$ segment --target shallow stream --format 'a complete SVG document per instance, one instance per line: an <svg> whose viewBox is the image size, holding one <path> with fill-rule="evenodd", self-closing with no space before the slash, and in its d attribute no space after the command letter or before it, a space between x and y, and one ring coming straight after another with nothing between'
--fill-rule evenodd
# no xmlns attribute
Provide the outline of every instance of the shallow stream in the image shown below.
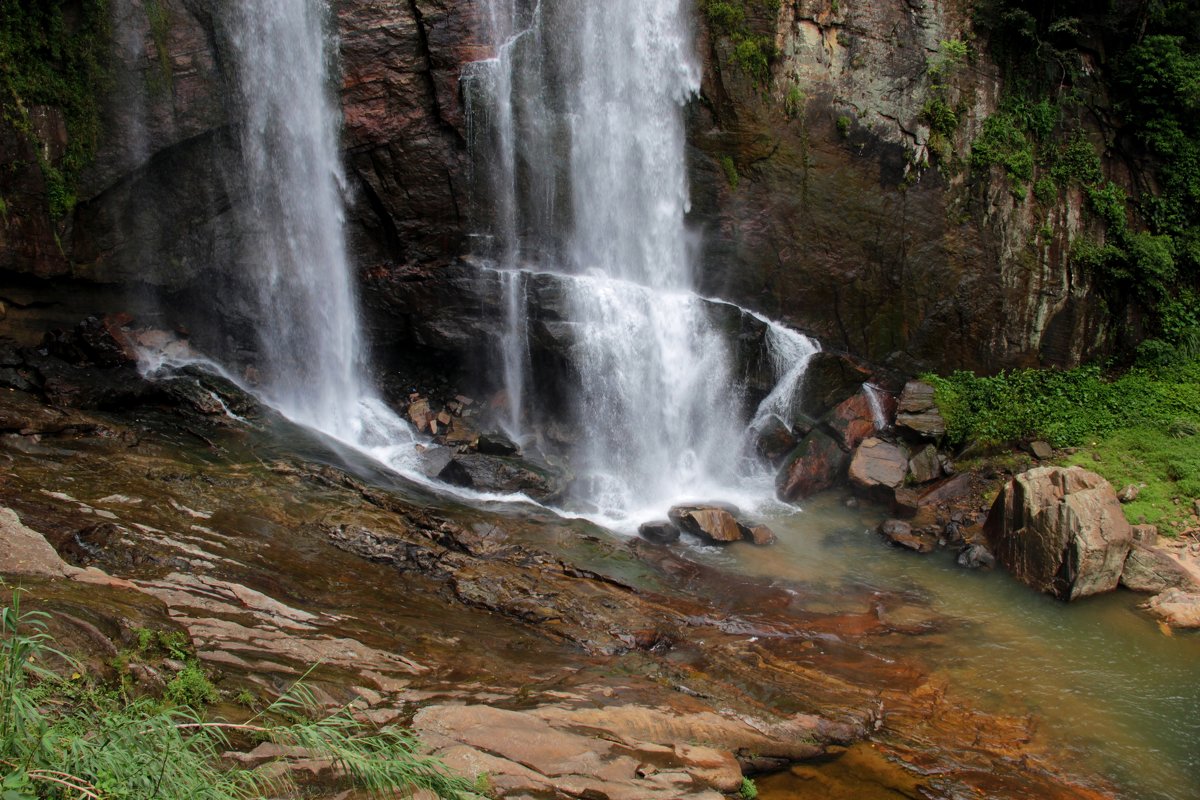
<svg viewBox="0 0 1200 800"><path fill-rule="evenodd" d="M780 537L772 548L697 548L696 560L771 579L779 585L825 596L832 612L842 603L861 604L862 588L909 595L931 613L943 635L916 637L907 656L923 664L934 678L945 678L950 692L983 709L1013 715L1034 715L1040 737L1045 737L1072 762L1063 765L1076 774L1105 776L1122 789L1122 796L1144 800L1187 800L1200 796L1200 635L1167 635L1136 606L1145 597L1124 591L1066 604L1028 590L1004 572L972 572L956 565L950 552L922 556L893 549L872 531L879 517L845 508L842 497L830 493L807 504L803 512L768 520ZM857 796L819 793L811 773L767 780L762 798ZM884 794L879 797L905 797L903 793Z"/></svg>

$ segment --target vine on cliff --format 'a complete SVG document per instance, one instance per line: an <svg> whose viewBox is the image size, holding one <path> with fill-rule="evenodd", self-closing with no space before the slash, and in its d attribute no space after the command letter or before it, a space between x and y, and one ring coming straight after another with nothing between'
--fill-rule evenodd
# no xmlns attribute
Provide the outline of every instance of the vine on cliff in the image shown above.
<svg viewBox="0 0 1200 800"><path fill-rule="evenodd" d="M1092 273L1114 312L1120 313L1130 302L1149 314L1150 332L1176 343L1200 326L1200 92L1200 7L1183 0L1120 1L1100 6L1078 0L1049 4L1020 0L984 0L977 5L975 25L987 35L993 57L1005 73L1010 95L973 144L972 166L980 170L1001 166L1022 196L1026 182L1036 179L1034 197L1048 205L1058 199L1058 188L1077 184L1104 236L1102 242L1083 238L1072 243L1072 262ZM1101 152L1086 134L1081 120L1100 111L1111 130ZM1104 162L1131 172L1130 191L1105 177ZM1039 107L1046 110L1038 123L1019 112Z"/></svg>
<svg viewBox="0 0 1200 800"><path fill-rule="evenodd" d="M702 7L712 30L729 38L733 45L732 62L759 84L766 84L770 76L770 64L777 56L773 36L756 35L752 32L749 20L755 11L764 12L773 19L780 9L780 0L705 0Z"/></svg>
<svg viewBox="0 0 1200 800"><path fill-rule="evenodd" d="M0 119L31 145L45 180L50 214L57 219L69 215L75 204L75 188L80 172L94 157L100 125L99 96L108 79L109 12L107 0L0 0ZM62 155L55 158L35 127L33 113L39 106L60 110L66 125L66 143Z"/></svg>

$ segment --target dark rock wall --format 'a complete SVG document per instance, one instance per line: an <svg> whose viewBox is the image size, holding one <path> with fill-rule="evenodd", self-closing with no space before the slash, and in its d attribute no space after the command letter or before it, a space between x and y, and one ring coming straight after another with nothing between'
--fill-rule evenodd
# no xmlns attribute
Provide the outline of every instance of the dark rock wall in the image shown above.
<svg viewBox="0 0 1200 800"><path fill-rule="evenodd" d="M969 181L964 163L971 143L1002 89L996 69L982 57L961 67L949 82L950 104L967 110L951 143L954 165L930 153L930 131L921 111L933 92L928 65L939 56L940 41L970 37L968 2L833 3L803 0L784 4L778 16L751 18L752 29L774 39L779 52L769 83L756 83L733 61L729 39L710 31L699 43L705 62L703 97L691 110L694 222L704 233L702 281L708 293L723 295L814 333L828 344L903 370L969 368L989 370L1019 365L1071 364L1094 352L1102 337L1103 317L1084 276L1072 272L1065 260L1066 243L1079 224L1078 197L1067 214L1043 216L1029 197L1015 198L1003 177ZM1043 225L1053 232L1048 238L1037 236Z"/></svg>
<svg viewBox="0 0 1200 800"><path fill-rule="evenodd" d="M1095 351L1103 339L1103 314L1065 257L1069 235L1079 227L1079 202L1047 217L1027 198L1014 198L1004 180L968 181L965 169L943 169L930 155L921 109L931 89L927 66L943 39L969 36L967 1L857 4L804 0L784 3L776 16L749 2L753 31L774 39L780 53L767 83L755 82L733 63L729 38L708 31L698 10L698 46L704 61L703 95L688 108L693 201L690 221L698 235L701 288L816 333L829 345L905 371L1073 363ZM168 20L165 36L151 28L144 0L112 0L116 58L97 161L82 179L73 215L51 221L37 166L0 175L0 193L9 209L0 223L0 293L10 322L72 316L78 307L125 302L184 322L236 267L238 249L225 220L239 201L234 109L217 0L159 0ZM421 307L398 295L416 267L425 281L466 252L471 200L459 76L466 62L490 55L477 38L479 4L465 0L338 0L333 9L338 29L351 248L364 277L365 306L378 349L394 354L411 345ZM1001 90L995 68L980 58L954 80L955 99L970 109L952 144L960 160ZM36 115L47 149L61 148L65 129L49 108ZM28 160L28 145L6 128L0 132L0 160ZM239 308L221 309L233 329L247 321Z"/></svg>

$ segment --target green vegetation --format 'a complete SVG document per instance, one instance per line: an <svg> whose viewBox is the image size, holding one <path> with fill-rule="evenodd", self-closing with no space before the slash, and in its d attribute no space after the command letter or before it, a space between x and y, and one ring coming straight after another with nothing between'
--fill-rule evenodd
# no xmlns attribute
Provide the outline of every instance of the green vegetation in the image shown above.
<svg viewBox="0 0 1200 800"><path fill-rule="evenodd" d="M1136 499L1123 507L1129 520L1134 523L1145 522L1159 526L1160 532L1166 535L1177 533L1187 526L1186 518L1193 512L1192 501L1200 496L1200 442L1195 433L1171 432L1175 425L1169 423L1166 427L1146 425L1118 431L1111 435L1089 443L1068 458L1067 463L1098 472L1118 490L1131 484L1142 487ZM1197 430L1195 423L1181 420L1178 427L1184 430Z"/></svg>
<svg viewBox="0 0 1200 800"><path fill-rule="evenodd" d="M740 177L735 163L732 157L726 155L720 157L719 162L728 184L732 190L736 191L740 181Z"/></svg>
<svg viewBox="0 0 1200 800"><path fill-rule="evenodd" d="M1059 188L1079 187L1104 238L1072 243L1076 263L1090 271L1115 317L1125 318L1130 310L1146 312L1151 333L1172 340L1195 323L1181 297L1195 298L1200 290L1200 6L1180 0L1096 4L1076 0L1051 4L1014 0L982 0L976 5L976 27L987 35L993 57L1005 73L1008 95L974 144L970 163L978 171L1001 166L1020 197L1031 180L1039 203L1049 206L1055 201L1043 179L1049 174ZM1108 105L1120 134L1102 145L1089 133L1096 108ZM1103 161L1132 165L1131 193L1104 177Z"/></svg>
<svg viewBox="0 0 1200 800"><path fill-rule="evenodd" d="M203 717L196 708L146 697L129 697L122 692L95 685L77 673L66 679L45 666L52 661L71 663L67 657L52 648L43 612L21 612L19 591L10 606L0 609L0 796L5 800L141 800L240 799L298 792L287 772L274 761L252 770L229 765L220 758L228 750L264 741L301 749L315 758L328 759L347 781L376 797L406 796L415 788L425 788L444 798L480 798L474 784L451 775L438 760L418 755L416 742L404 731L390 726L371 730L354 719L346 707L329 714L319 713L311 694L299 683L250 720L236 724Z"/></svg>
<svg viewBox="0 0 1200 800"><path fill-rule="evenodd" d="M789 119L794 119L798 117L803 113L806 101L803 91L796 85L792 85L789 89L784 100L784 110Z"/></svg>
<svg viewBox="0 0 1200 800"><path fill-rule="evenodd" d="M12 127L31 145L45 178L50 212L55 219L68 215L76 203L75 188L80 172L94 157L100 125L99 96L108 79L107 60L109 29L107 0L83 0L75 4L60 0L33 2L26 0L0 0L0 101L0 116L4 125ZM50 158L35 121L34 110L38 105L62 111L68 139L62 157ZM78 13L67 14L67 7L78 8Z"/></svg>
<svg viewBox="0 0 1200 800"><path fill-rule="evenodd" d="M150 27L150 31L160 69L158 79L154 81L154 87L162 89L170 88L173 78L173 69L169 54L168 43L168 38L170 30L170 18L163 0L146 0L145 11Z"/></svg>
<svg viewBox="0 0 1200 800"><path fill-rule="evenodd" d="M849 137L852 125L852 121L850 117L846 115L840 115L836 121L836 125L839 136L844 139Z"/></svg>
<svg viewBox="0 0 1200 800"><path fill-rule="evenodd" d="M1200 329L1193 329L1184 339L1186 344L1173 346L1161 340L1149 340L1140 347L1137 366L1110 380L1095 365L1068 370L1018 370L985 378L961 371L947 377L923 376L935 387L938 403L947 422L948 438L955 443L979 442L993 444L1040 438L1060 448L1083 448L1070 460L1098 472L1119 488L1134 482L1148 484L1136 504L1125 507L1131 520L1174 525L1191 511L1191 499L1200 498L1200 441L1194 432L1200 429Z"/></svg>
<svg viewBox="0 0 1200 800"><path fill-rule="evenodd" d="M938 55L928 60L927 71L930 81L929 95L922 107L921 118L930 127L929 150L939 162L946 164L952 161L951 139L959 126L961 113L951 106L952 94L952 81L959 68L967 59L969 52L966 43L958 39L940 41Z"/></svg>
<svg viewBox="0 0 1200 800"><path fill-rule="evenodd" d="M740 797L744 800L755 800L758 796L758 790L756 784L752 779L743 777L740 787L739 792Z"/></svg>
<svg viewBox="0 0 1200 800"><path fill-rule="evenodd" d="M713 31L729 38L734 46L730 60L757 83L765 85L770 77L770 64L777 56L773 37L768 35L756 35L751 29L750 20L756 10L761 18L764 14L773 19L780 9L780 0L704 0L703 9Z"/></svg>

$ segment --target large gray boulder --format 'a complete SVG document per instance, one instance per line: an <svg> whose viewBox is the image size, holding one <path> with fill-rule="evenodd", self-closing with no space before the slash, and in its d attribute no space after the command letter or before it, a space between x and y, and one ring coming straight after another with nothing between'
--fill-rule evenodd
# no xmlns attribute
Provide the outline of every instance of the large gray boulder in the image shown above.
<svg viewBox="0 0 1200 800"><path fill-rule="evenodd" d="M1071 600L1116 589L1132 542L1132 529L1125 517L1112 486L1101 476L1081 468L1041 467L1015 476L1001 491L984 524L985 537L997 560L1027 585L1065 600Z"/></svg>

